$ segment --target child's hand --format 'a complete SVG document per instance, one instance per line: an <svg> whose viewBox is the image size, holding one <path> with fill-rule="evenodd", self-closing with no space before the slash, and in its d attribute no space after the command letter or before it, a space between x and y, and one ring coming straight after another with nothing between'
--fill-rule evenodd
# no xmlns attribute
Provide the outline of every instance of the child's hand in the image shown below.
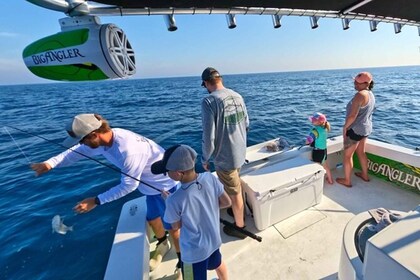
<svg viewBox="0 0 420 280"><path fill-rule="evenodd" d="M311 136L306 136L306 144L311 144L314 140Z"/></svg>
<svg viewBox="0 0 420 280"><path fill-rule="evenodd" d="M162 191L161 194L161 196L165 201L166 199L170 194L170 192L166 191Z"/></svg>
<svg viewBox="0 0 420 280"><path fill-rule="evenodd" d="M210 164L206 162L207 163L202 163L203 169L206 171L210 171Z"/></svg>

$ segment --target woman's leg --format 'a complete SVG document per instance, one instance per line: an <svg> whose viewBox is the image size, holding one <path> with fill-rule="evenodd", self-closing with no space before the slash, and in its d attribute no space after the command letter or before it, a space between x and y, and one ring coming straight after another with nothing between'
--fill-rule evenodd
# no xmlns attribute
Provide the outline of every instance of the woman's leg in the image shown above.
<svg viewBox="0 0 420 280"><path fill-rule="evenodd" d="M345 185L351 186L351 174L353 167L353 155L357 148L359 144L359 142L357 142L344 148L343 164L344 172L344 178L337 178L337 182L338 182Z"/></svg>
<svg viewBox="0 0 420 280"><path fill-rule="evenodd" d="M365 178L363 179L368 180L368 161L367 156L365 152L365 148L367 139L367 136L360 141L358 146L356 150L356 153L358 157L361 168L362 174L362 178Z"/></svg>

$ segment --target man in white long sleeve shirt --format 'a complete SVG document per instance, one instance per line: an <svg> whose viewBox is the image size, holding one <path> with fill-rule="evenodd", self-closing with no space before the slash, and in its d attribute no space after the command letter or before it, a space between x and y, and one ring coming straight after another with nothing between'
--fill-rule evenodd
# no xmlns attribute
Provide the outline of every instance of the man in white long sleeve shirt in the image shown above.
<svg viewBox="0 0 420 280"><path fill-rule="evenodd" d="M150 170L152 163L163 158L164 149L151 140L128 130L117 128L111 128L106 120L99 115L89 114L79 114L67 125L66 129L69 135L62 145L70 148L42 163L35 163L30 166L38 176L55 168L68 166L81 159L101 155L121 170L121 180L119 184L96 196L87 198L78 203L73 209L78 213L87 213L99 205L113 201L122 197L137 189L146 196L147 210L147 219L158 240L156 252L150 262L151 270L155 269L160 263L163 257L170 250L170 243L166 236L165 229L167 229L173 238L176 250L179 254L179 230L173 230L170 224L165 223L162 219L165 209L165 202L161 196L161 193L175 192L177 182L164 175L153 175Z"/></svg>

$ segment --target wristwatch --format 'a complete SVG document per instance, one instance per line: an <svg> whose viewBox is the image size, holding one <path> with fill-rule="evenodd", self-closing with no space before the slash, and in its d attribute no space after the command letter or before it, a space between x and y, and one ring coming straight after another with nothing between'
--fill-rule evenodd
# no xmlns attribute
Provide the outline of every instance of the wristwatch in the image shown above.
<svg viewBox="0 0 420 280"><path fill-rule="evenodd" d="M95 197L95 201L94 199L96 205L100 205L101 204L99 198L97 197Z"/></svg>

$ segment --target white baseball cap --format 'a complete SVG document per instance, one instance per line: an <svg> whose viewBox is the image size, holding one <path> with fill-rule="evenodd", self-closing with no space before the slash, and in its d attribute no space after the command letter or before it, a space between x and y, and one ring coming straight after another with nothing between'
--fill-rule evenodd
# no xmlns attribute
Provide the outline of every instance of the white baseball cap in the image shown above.
<svg viewBox="0 0 420 280"><path fill-rule="evenodd" d="M71 122L66 125L66 130L69 135L64 141L63 145L67 147L71 147L75 145L86 136L93 131L98 129L102 126L102 121L97 119L94 114L79 114L74 117Z"/></svg>

